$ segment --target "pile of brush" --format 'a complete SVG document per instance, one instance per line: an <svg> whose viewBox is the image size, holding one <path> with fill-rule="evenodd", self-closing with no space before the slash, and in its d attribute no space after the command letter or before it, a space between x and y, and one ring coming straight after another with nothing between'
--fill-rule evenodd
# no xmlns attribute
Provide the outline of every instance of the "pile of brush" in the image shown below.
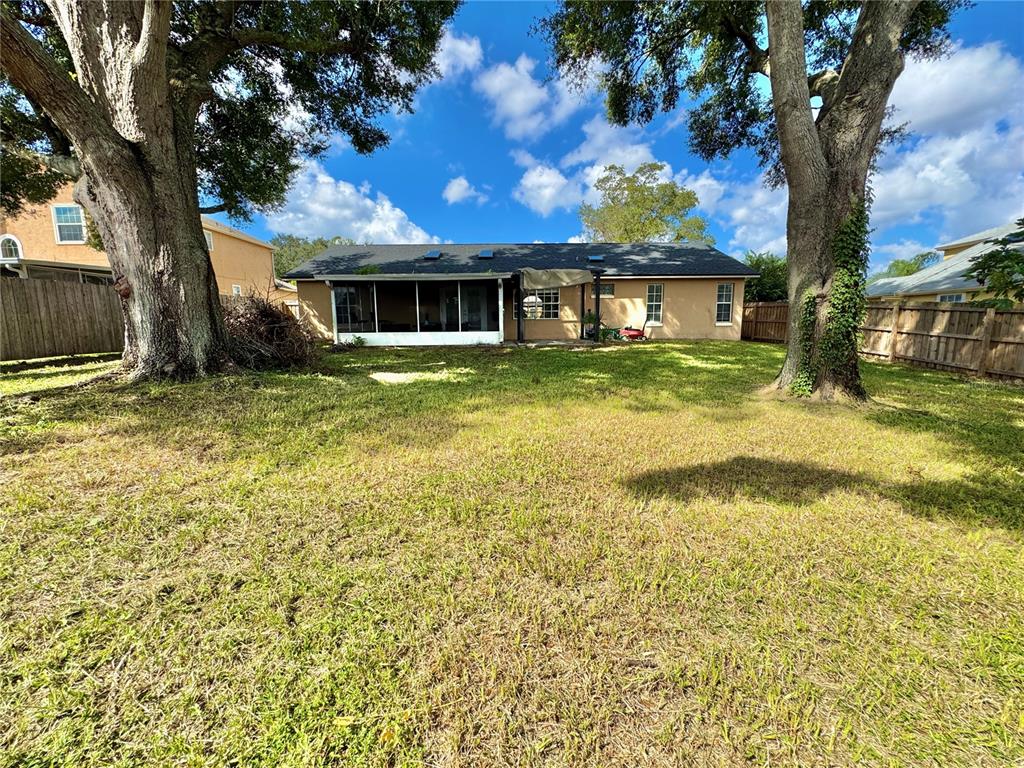
<svg viewBox="0 0 1024 768"><path fill-rule="evenodd" d="M297 318L283 305L258 296L249 296L227 302L224 308L224 322L228 337L229 353L234 363L244 368L256 370L305 367L314 362L320 354L321 344L308 326Z"/></svg>

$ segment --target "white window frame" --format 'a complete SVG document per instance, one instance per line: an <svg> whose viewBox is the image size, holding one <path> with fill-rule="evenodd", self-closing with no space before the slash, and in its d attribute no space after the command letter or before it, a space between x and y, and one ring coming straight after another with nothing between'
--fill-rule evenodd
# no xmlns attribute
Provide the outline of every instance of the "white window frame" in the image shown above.
<svg viewBox="0 0 1024 768"><path fill-rule="evenodd" d="M236 284L232 284L231 288L233 296L242 296L242 289L240 285Z"/></svg>
<svg viewBox="0 0 1024 768"><path fill-rule="evenodd" d="M14 264L20 262L24 257L24 252L23 247L19 239L12 234L6 233L0 236L0 264ZM2 244L8 240L14 243L18 253L16 257L12 258L4 255L2 249Z"/></svg>
<svg viewBox="0 0 1024 768"><path fill-rule="evenodd" d="M952 293L948 294L938 294L936 301L944 303L962 303L965 301L965 297L963 293Z"/></svg>
<svg viewBox="0 0 1024 768"><path fill-rule="evenodd" d="M601 299L615 298L614 291L615 285L613 281L607 283L602 281L600 285L601 289ZM596 294L595 289L596 283L591 283L591 298L595 298Z"/></svg>
<svg viewBox="0 0 1024 768"><path fill-rule="evenodd" d="M208 230L204 229L203 232L208 252L212 252L213 248L213 238L212 233Z"/></svg>
<svg viewBox="0 0 1024 768"><path fill-rule="evenodd" d="M734 324L733 317L735 290L733 283L718 283L716 286L716 298L715 321L715 326L730 326ZM720 314L719 311L722 306L728 306L729 321L724 321L719 319ZM723 287L728 289L728 301L721 299Z"/></svg>
<svg viewBox="0 0 1024 768"><path fill-rule="evenodd" d="M524 293L523 299L529 296L535 296L541 299L541 316L537 318L526 317L527 320L556 320L560 319L560 288L553 288L551 289L545 289L529 290ZM513 319L518 321L518 314L519 302L515 302L513 306ZM548 316L549 313L553 313L553 316Z"/></svg>
<svg viewBox="0 0 1024 768"><path fill-rule="evenodd" d="M78 245L85 244L87 235L86 225L84 211L81 206L73 203L51 204L51 215L53 226L56 245ZM80 219L80 225L82 229L82 239L78 240L61 239L59 225L72 226L73 224L66 222L58 222L57 210L67 208L73 208L78 210Z"/></svg>
<svg viewBox="0 0 1024 768"><path fill-rule="evenodd" d="M653 326L658 326L662 324L663 320L664 290L664 283L648 283L646 287L645 310L645 324ZM656 296L652 298L652 289Z"/></svg>

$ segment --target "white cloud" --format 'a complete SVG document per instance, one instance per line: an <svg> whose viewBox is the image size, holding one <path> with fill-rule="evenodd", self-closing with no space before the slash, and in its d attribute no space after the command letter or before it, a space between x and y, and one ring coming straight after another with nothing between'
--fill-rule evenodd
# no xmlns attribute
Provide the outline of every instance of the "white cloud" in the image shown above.
<svg viewBox="0 0 1024 768"><path fill-rule="evenodd" d="M459 176L449 180L442 193L442 195L449 205L469 200L475 200L478 204L482 204L488 200L488 196L482 192L478 191L464 176Z"/></svg>
<svg viewBox="0 0 1024 768"><path fill-rule="evenodd" d="M581 233L582 234L571 236L567 239L567 243L584 243L588 241L585 235Z"/></svg>
<svg viewBox="0 0 1024 768"><path fill-rule="evenodd" d="M567 178L557 169L547 165L540 164L526 171L513 192L513 197L524 205L545 217L557 208L570 208L578 205L581 195L580 187L578 182Z"/></svg>
<svg viewBox="0 0 1024 768"><path fill-rule="evenodd" d="M748 183L728 185L722 200L722 207L733 234L728 244L729 252L735 255L749 250L758 251L769 251L781 255L786 253L786 219L788 199L786 188L770 189L764 185L762 176Z"/></svg>
<svg viewBox="0 0 1024 768"><path fill-rule="evenodd" d="M479 38L472 36L461 37L450 29L446 28L443 35L435 60L443 80L456 77L463 73L477 70L483 61L483 52Z"/></svg>
<svg viewBox="0 0 1024 768"><path fill-rule="evenodd" d="M439 242L439 238L431 235L410 220L407 214L391 202L381 191L371 198L369 187L365 183L358 188L350 182L333 178L318 162L308 161L297 176L283 208L265 218L268 228L275 233L288 233L309 237L341 235L358 241L381 244Z"/></svg>
<svg viewBox="0 0 1024 768"><path fill-rule="evenodd" d="M903 238L895 242L883 244L872 245L872 262L886 264L895 259L907 259L923 252L931 251L932 247L912 239Z"/></svg>
<svg viewBox="0 0 1024 768"><path fill-rule="evenodd" d="M525 150L519 148L511 150L510 154L515 164L521 167L527 168L531 168L538 164L537 160L532 154Z"/></svg>
<svg viewBox="0 0 1024 768"><path fill-rule="evenodd" d="M481 72L474 81L474 88L490 102L494 123L502 127L507 138L515 140L534 140L566 120L588 100L588 92L576 94L559 80L550 85L535 79L533 75L537 62L525 54L521 54L514 64L501 62Z"/></svg>
<svg viewBox="0 0 1024 768"><path fill-rule="evenodd" d="M890 102L897 110L895 119L899 122L910 121L909 130L924 134L954 134L1007 117L1007 113L1016 112L1018 118L1024 106L1020 96L1020 86L1024 79L1024 68L1019 60L1004 50L1000 43L990 43L968 49L958 44L949 57L936 60L909 60L903 73L895 84Z"/></svg>

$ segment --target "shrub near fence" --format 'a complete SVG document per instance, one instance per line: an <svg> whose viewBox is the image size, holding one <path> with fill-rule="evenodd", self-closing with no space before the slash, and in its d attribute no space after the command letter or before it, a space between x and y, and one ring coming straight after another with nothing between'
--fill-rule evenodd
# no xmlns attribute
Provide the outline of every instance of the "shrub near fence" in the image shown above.
<svg viewBox="0 0 1024 768"><path fill-rule="evenodd" d="M987 375L1024 378L1024 309L1000 310L974 306L939 303L872 303L868 306L861 329L863 336L861 352L866 355L928 367ZM783 343L786 339L788 307L785 303L745 305L742 338Z"/></svg>
<svg viewBox="0 0 1024 768"><path fill-rule="evenodd" d="M123 350L123 322L119 298L109 286L47 280L0 278L0 361L106 352L119 352Z"/></svg>

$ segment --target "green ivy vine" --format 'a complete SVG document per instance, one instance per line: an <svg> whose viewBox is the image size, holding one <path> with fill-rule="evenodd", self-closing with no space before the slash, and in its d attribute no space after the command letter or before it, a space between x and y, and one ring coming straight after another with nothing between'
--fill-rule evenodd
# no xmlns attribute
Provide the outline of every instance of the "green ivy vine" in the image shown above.
<svg viewBox="0 0 1024 768"><path fill-rule="evenodd" d="M791 385L794 394L809 397L822 371L849 392L859 397L864 395L858 368L859 328L866 306L865 293L869 246L869 214L865 200L857 200L834 236L831 246L834 269L823 330L815 349L815 332L818 298L809 292L803 299L799 324L801 355L797 373Z"/></svg>

